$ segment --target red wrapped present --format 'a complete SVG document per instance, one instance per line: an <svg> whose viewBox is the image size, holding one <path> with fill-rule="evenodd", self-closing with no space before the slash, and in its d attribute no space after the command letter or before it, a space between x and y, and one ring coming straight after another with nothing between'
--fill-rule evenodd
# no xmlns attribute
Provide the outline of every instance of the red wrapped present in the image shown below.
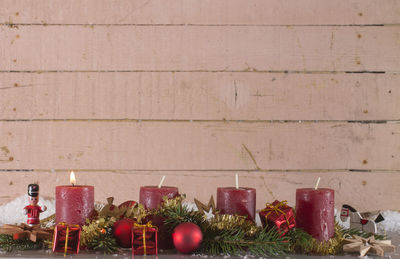
<svg viewBox="0 0 400 259"><path fill-rule="evenodd" d="M65 223L58 223L54 229L53 242L53 249L52 247L53 252L57 252L64 253L65 256L68 253L79 254L80 239L81 229L79 225L69 225Z"/></svg>
<svg viewBox="0 0 400 259"><path fill-rule="evenodd" d="M157 235L158 229L149 222L145 225L134 223L132 230L132 255L149 255L158 254L157 239Z"/></svg>
<svg viewBox="0 0 400 259"><path fill-rule="evenodd" d="M270 227L276 227L281 236L284 236L290 229L295 227L295 220L294 216L293 209L287 205L287 201L280 202L276 200L271 204L267 203L265 208L259 212L260 218L264 228L268 225Z"/></svg>

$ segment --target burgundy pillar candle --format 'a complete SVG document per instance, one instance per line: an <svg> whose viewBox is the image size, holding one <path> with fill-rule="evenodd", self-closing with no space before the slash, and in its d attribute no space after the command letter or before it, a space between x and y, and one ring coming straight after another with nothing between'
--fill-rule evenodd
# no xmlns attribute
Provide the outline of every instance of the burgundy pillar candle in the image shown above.
<svg viewBox="0 0 400 259"><path fill-rule="evenodd" d="M169 198L174 198L178 196L179 195L177 187L161 186L163 187L151 186L144 186L140 187L140 192L139 203L143 205L145 208L150 209L154 209L158 207L163 201L163 197L166 196Z"/></svg>
<svg viewBox="0 0 400 259"><path fill-rule="evenodd" d="M301 228L318 240L322 241L326 241L334 236L334 190L322 188L318 189L310 188L296 189L296 227Z"/></svg>
<svg viewBox="0 0 400 259"><path fill-rule="evenodd" d="M69 224L73 224L84 225L87 218L89 218L93 215L94 211L94 186L76 185L71 185L69 186L56 186L56 223L65 222Z"/></svg>
<svg viewBox="0 0 400 259"><path fill-rule="evenodd" d="M254 221L255 217L256 199L256 189L252 188L244 188L226 187L224 188L217 188L217 209L223 214L236 214L246 216L250 219Z"/></svg>

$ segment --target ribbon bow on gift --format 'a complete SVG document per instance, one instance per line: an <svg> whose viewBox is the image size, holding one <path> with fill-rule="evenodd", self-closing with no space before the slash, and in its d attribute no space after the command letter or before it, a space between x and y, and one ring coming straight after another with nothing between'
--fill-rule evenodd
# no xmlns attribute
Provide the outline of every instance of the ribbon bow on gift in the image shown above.
<svg viewBox="0 0 400 259"><path fill-rule="evenodd" d="M52 236L52 229L46 228L42 228L38 225L31 226L23 223L19 225L11 225L7 224L3 225L0 229L0 234L3 234L12 235L14 240L25 238L27 238L33 242L35 242L39 239L44 240L50 240Z"/></svg>
<svg viewBox="0 0 400 259"><path fill-rule="evenodd" d="M265 215L265 219L267 219L269 215L275 212L275 213L277 216L281 214L283 214L285 218L288 225L290 225L290 224L289 220L286 214L282 209L288 208L287 201L285 200L280 202L268 203L266 204L266 208L261 211L266 212L268 213Z"/></svg>
<svg viewBox="0 0 400 259"><path fill-rule="evenodd" d="M144 255L146 255L146 228L153 228L157 229L157 227L155 226L153 226L151 221L150 221L146 224L142 224L134 223L134 227L138 228L142 228L143 230L143 243ZM133 251L135 249L132 249L132 253ZM134 241L133 239L132 242Z"/></svg>
<svg viewBox="0 0 400 259"><path fill-rule="evenodd" d="M368 238L363 238L359 236L352 236L355 238L348 238L344 239L344 243L343 250L345 252L359 252L361 257L365 256L366 254L370 252L379 256L384 256L384 252L392 252L395 250L395 246L391 245L391 240L376 240L374 236L372 236Z"/></svg>

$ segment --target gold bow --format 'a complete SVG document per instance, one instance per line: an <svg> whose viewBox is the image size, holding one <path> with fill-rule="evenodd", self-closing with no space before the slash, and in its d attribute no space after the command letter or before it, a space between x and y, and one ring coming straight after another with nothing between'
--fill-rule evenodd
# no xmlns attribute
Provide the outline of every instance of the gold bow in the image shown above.
<svg viewBox="0 0 400 259"><path fill-rule="evenodd" d="M143 243L144 251L144 255L146 255L146 227L149 228L156 228L157 230L157 227L153 226L151 221L147 222L147 224L142 224L134 223L134 227L138 228L142 228L143 230ZM133 252L133 247L132 250Z"/></svg>
<svg viewBox="0 0 400 259"><path fill-rule="evenodd" d="M348 238L344 239L344 243L343 250L345 252L359 252L361 257L365 256L366 254L370 252L379 256L384 256L384 252L392 252L395 250L395 246L391 245L391 240L376 240L374 236L372 236L368 238L363 238L359 236L353 236L353 238Z"/></svg>
<svg viewBox="0 0 400 259"><path fill-rule="evenodd" d="M287 217L286 213L282 210L279 208L284 207L288 207L287 205L287 201L285 200L280 202L275 205L271 203L267 203L266 206L266 208L261 211L263 212L267 212L266 216L265 214L265 218L267 221L268 216L274 212L277 214L275 215L283 214L285 218L288 225L290 225L289 220Z"/></svg>

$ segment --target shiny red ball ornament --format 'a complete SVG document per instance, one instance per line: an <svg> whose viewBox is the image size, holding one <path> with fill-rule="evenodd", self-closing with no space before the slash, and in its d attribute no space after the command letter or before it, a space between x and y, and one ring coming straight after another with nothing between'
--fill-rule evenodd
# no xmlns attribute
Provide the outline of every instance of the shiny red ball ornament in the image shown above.
<svg viewBox="0 0 400 259"><path fill-rule="evenodd" d="M196 250L200 245L203 238L203 235L200 228L196 224L188 222L186 223L182 223L177 226L174 230L173 234L172 235L173 242L177 250L182 253L190 253Z"/></svg>
<svg viewBox="0 0 400 259"><path fill-rule="evenodd" d="M127 218L115 222L113 228L113 234L117 241L117 242L121 247L126 248L130 248L132 245L132 229L134 222L134 220Z"/></svg>

